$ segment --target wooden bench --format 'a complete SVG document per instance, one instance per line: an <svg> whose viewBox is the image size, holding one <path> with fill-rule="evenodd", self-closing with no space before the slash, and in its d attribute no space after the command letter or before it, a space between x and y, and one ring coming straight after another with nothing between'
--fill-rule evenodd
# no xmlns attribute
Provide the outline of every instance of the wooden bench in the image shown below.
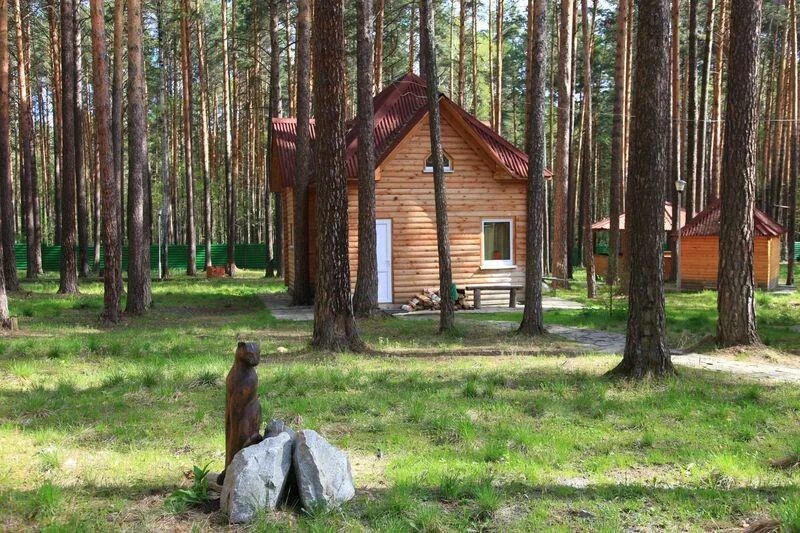
<svg viewBox="0 0 800 533"><path fill-rule="evenodd" d="M478 286L467 286L466 291L473 291L473 301L475 310L481 308L481 291L485 290L500 291L509 291L510 295L509 300L509 308L516 308L517 304L517 291L525 289L523 286L515 285L482 285Z"/></svg>

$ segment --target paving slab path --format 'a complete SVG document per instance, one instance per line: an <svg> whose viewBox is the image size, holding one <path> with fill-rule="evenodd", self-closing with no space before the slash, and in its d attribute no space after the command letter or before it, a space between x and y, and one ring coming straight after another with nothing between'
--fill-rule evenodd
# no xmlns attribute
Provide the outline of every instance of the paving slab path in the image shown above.
<svg viewBox="0 0 800 533"><path fill-rule="evenodd" d="M681 366L735 374L762 380L782 382L800 383L800 368L796 368L765 363L738 361L706 354L677 352L672 354L672 363ZM568 326L558 325L549 325L548 331L583 345L587 348L598 352L620 354L624 351L625 343L625 336L620 333Z"/></svg>

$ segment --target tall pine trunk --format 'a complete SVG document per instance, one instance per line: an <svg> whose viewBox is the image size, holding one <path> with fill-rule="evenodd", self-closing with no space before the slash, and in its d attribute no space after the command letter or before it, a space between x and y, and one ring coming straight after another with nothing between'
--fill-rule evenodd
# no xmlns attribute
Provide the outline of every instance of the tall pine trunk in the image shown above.
<svg viewBox="0 0 800 533"><path fill-rule="evenodd" d="M358 139L358 268L353 304L355 315L359 317L367 317L378 308L378 284L376 240L375 156L374 151L374 115L372 95L373 46L372 23L372 0L357 0L357 71L358 115L357 119Z"/></svg>
<svg viewBox="0 0 800 533"><path fill-rule="evenodd" d="M795 263L797 252L794 248L797 218L797 192L798 172L800 172L800 149L798 145L800 141L800 119L798 107L798 65L797 21L796 6L797 0L790 0L791 50L793 59L792 72L792 130L791 169L789 180L787 224L788 263L786 285L794 285Z"/></svg>
<svg viewBox="0 0 800 533"><path fill-rule="evenodd" d="M697 211L697 165L696 161L697 151L697 82L696 78L697 66L697 22L698 0L689 0L688 52L687 61L688 74L687 79L687 106L685 167L686 193L686 206L687 218L693 218Z"/></svg>
<svg viewBox="0 0 800 533"><path fill-rule="evenodd" d="M573 0L562 0L561 4L557 82L558 111L556 141L556 153L552 179L554 196L553 205L553 229L552 262L553 274L556 280L553 285L564 288L568 274L568 192L570 149L572 77L572 41L574 6Z"/></svg>
<svg viewBox="0 0 800 533"><path fill-rule="evenodd" d="M278 43L278 26L279 16L277 0L271 0L270 9L271 25L270 23L271 53L270 78L270 117L277 117L282 116L280 74L280 47ZM272 261L275 273L279 277L283 276L282 253L283 244L282 225L282 205L280 191L274 191L271 199L273 207L271 220L272 234ZM291 90L287 86L287 91Z"/></svg>
<svg viewBox="0 0 800 533"><path fill-rule="evenodd" d="M439 332L451 332L455 328L454 311L454 300L451 292L452 280L447 204L447 193L444 173L443 152L441 137L441 126L437 72L433 30L433 9L432 0L420 0L420 50L425 70L422 74L426 81L431 151L433 162L434 201L436 213L437 245L439 268L441 306Z"/></svg>
<svg viewBox="0 0 800 533"><path fill-rule="evenodd" d="M119 220L120 246L124 243L126 234L125 217L125 201L123 143L123 108L125 65L124 57L125 49L124 33L125 29L125 0L115 0L113 17L114 31L113 49L114 57L112 84L112 144L115 181L119 190L118 194L120 207L119 212Z"/></svg>
<svg viewBox="0 0 800 533"><path fill-rule="evenodd" d="M754 148L757 131L756 113L758 104L757 85L758 73L758 46L761 16L761 2L757 0L731 0L730 17L731 24L730 59L728 71L725 140L723 151L719 250L717 343L723 346L754 344L758 342L755 311L755 290L753 266L755 183L755 157Z"/></svg>
<svg viewBox="0 0 800 533"><path fill-rule="evenodd" d="M669 84L670 4L664 0L641 0L639 4L634 75L633 80L631 135L631 159L627 194L626 227L630 255L629 270L630 274L629 303L626 344L623 360L611 373L615 375L637 379L649 376L661 376L672 372L673 368L666 344L662 254L664 218L664 185L669 174L670 134L670 88Z"/></svg>
<svg viewBox="0 0 800 533"><path fill-rule="evenodd" d="M587 296L593 299L596 295L596 286L592 229L593 180L594 156L592 88L592 54L593 38L588 15L587 0L581 0L583 51L584 117L582 160L581 167L581 210L583 214L581 222L582 232L583 265L586 270L587 286Z"/></svg>
<svg viewBox="0 0 800 533"><path fill-rule="evenodd" d="M311 174L310 114L311 108L311 36L310 32L311 20L311 0L298 0L298 9L296 59L297 69L297 130L294 199L294 284L292 296L294 305L309 305L312 301L312 288L310 276L309 253L309 209L308 190Z"/></svg>
<svg viewBox="0 0 800 533"><path fill-rule="evenodd" d="M204 241L205 253L205 268L212 266L212 254L211 250L213 210L212 212L211 155L210 123L208 76L206 62L206 53L204 32L205 30L202 18L202 13L198 12L196 40L198 57L198 69L200 80L201 133L201 138L203 185L203 195L204 199L203 208Z"/></svg>
<svg viewBox="0 0 800 533"><path fill-rule="evenodd" d="M185 229L187 248L187 276L196 276L196 237L194 211L194 184L193 161L193 138L192 71L190 41L190 12L188 0L181 0L181 67L183 100L184 150L185 192L186 198L186 225Z"/></svg>
<svg viewBox="0 0 800 533"><path fill-rule="evenodd" d="M106 40L105 20L103 10L103 0L91 0L93 86L97 147L100 164L98 177L102 191L102 222L103 244L105 252L104 287L104 305L101 318L105 323L114 324L120 321L121 253L119 238L119 197L113 163L113 154L111 124L111 103Z"/></svg>
<svg viewBox="0 0 800 533"><path fill-rule="evenodd" d="M350 269L348 253L348 219L345 132L345 83L344 9L342 0L329 0L315 5L313 30L314 42L314 87L316 120L317 251L318 262L312 345L319 349L338 351L348 349L359 350L362 346L354 320L350 295Z"/></svg>
<svg viewBox="0 0 800 533"><path fill-rule="evenodd" d="M546 195L544 174L545 164L545 119L544 115L545 97L545 84L547 76L547 0L540 0L528 4L529 13L528 18L534 31L530 32L528 86L530 90L528 101L527 150L529 161L528 172L526 242L526 262L525 305L522 322L518 331L528 335L538 335L544 333L542 301L543 250L542 235L545 227Z"/></svg>
<svg viewBox="0 0 800 533"><path fill-rule="evenodd" d="M222 70L224 130L224 160L226 200L227 252L227 271L232 278L236 272L235 255L236 238L235 193L235 181L232 168L232 142L231 89L228 32L227 0L220 0L221 10L222 40Z"/></svg>
<svg viewBox="0 0 800 533"><path fill-rule="evenodd" d="M150 215L148 177L147 127L146 91L143 53L143 37L141 0L128 0L127 34L128 38L128 118L129 174L128 183L129 251L127 312L133 315L143 314L151 307L150 255Z"/></svg>
<svg viewBox="0 0 800 533"><path fill-rule="evenodd" d="M4 187L11 182L10 156L10 117L9 72L10 68L8 44L8 0L0 0L0 191L5 199L7 191ZM13 256L9 259L4 254L5 246L0 246L0 329L11 329L11 324L6 287L5 265L8 260L14 260ZM6 226L11 226L12 217L5 209L5 203L0 206L0 231L5 235Z"/></svg>
<svg viewBox="0 0 800 533"><path fill-rule="evenodd" d="M625 173L624 160L624 138L626 99L626 53L628 18L628 0L620 0L617 24L614 88L614 97L612 125L611 169L609 202L610 200L610 221L607 281L609 285L616 283L619 274L618 267L620 244L620 233L619 224L621 187Z"/></svg>
<svg viewBox="0 0 800 533"><path fill-rule="evenodd" d="M168 71L166 61L166 54L164 20L164 0L159 0L157 4L158 59L159 65L159 115L161 142L160 152L161 158L162 201L161 214L160 240L161 252L160 256L161 264L161 279L169 279L169 253L171 238L170 226L173 213L170 199L171 193L170 189L169 140L169 117L167 104L168 78Z"/></svg>
<svg viewBox="0 0 800 533"><path fill-rule="evenodd" d="M62 182L62 225L61 258L59 294L77 294L78 290L77 269L75 253L76 237L75 221L76 217L76 108L76 80L77 72L75 58L74 33L74 12L76 8L76 0L61 0L61 24L62 124L63 128L62 147L63 151Z"/></svg>
<svg viewBox="0 0 800 533"><path fill-rule="evenodd" d="M680 261L677 236L681 228L680 213L680 195L675 186L681 178L681 110L680 99L681 95L680 84L680 0L672 0L671 13L672 26L671 47L671 124L670 135L671 139L670 174L670 183L665 186L669 189L672 206L671 211L672 222L671 229L671 235L669 241L672 261L671 278L677 280L678 265Z"/></svg>
<svg viewBox="0 0 800 533"><path fill-rule="evenodd" d="M80 1L77 1L73 14L73 21L74 37L73 42L76 74L75 79L75 105L74 109L75 145L75 181L77 205L78 244L79 250L79 276L86 279L90 274L90 268L88 252L89 244L89 225L88 186L86 178L85 165L86 158L84 154L85 144L84 108L82 70L82 30L80 24Z"/></svg>
<svg viewBox="0 0 800 533"><path fill-rule="evenodd" d="M374 74L375 94L379 93L383 88L383 56L384 42L385 0L376 0L375 7L375 27L374 50Z"/></svg>

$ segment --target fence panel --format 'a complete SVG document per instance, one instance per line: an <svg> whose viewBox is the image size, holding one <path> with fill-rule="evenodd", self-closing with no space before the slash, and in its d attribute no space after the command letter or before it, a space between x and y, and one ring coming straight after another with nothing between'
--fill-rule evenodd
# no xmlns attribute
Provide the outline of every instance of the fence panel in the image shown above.
<svg viewBox="0 0 800 533"><path fill-rule="evenodd" d="M235 247L235 260L238 267L245 269L266 269L266 244L240 244ZM44 272L59 272L61 263L61 246L42 245L42 263ZM169 245L168 254L169 269L186 271L188 263L187 259L188 245ZM212 265L221 266L227 264L227 244L211 244ZM17 270L22 271L27 270L27 246L23 243L15 244L15 255ZM198 271L202 271L205 267L206 253L204 244L197 244L196 265ZM158 245L152 245L150 249L151 271L157 271L159 263L159 249ZM128 246L122 246L122 267L125 271L128 267L129 251ZM104 248L100 248L100 268L104 268L105 264ZM89 246L88 257L92 265L94 260L94 246ZM79 252L76 246L76 259Z"/></svg>

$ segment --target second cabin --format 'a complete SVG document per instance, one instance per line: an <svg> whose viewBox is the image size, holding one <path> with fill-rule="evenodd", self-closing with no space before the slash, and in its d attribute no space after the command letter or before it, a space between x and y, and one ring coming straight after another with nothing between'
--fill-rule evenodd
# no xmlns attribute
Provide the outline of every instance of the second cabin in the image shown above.
<svg viewBox="0 0 800 533"><path fill-rule="evenodd" d="M440 95L442 145L444 149L450 243L454 283L460 288L470 285L524 284L527 180L528 158L524 153L444 96ZM379 290L379 304L400 304L429 287L439 288L436 223L430 141L425 80L408 73L375 96L376 220ZM283 204L283 235L286 285L291 289L294 281L294 254L293 237L296 119L273 119L273 154L272 190L280 192ZM348 124L347 143L349 254L352 287L356 282L358 233L357 135L353 124ZM313 280L316 267L316 225L315 188L312 181L309 194L309 261ZM484 302L508 303L508 293L489 294L484 292ZM314 123L311 128L313 150Z"/></svg>

